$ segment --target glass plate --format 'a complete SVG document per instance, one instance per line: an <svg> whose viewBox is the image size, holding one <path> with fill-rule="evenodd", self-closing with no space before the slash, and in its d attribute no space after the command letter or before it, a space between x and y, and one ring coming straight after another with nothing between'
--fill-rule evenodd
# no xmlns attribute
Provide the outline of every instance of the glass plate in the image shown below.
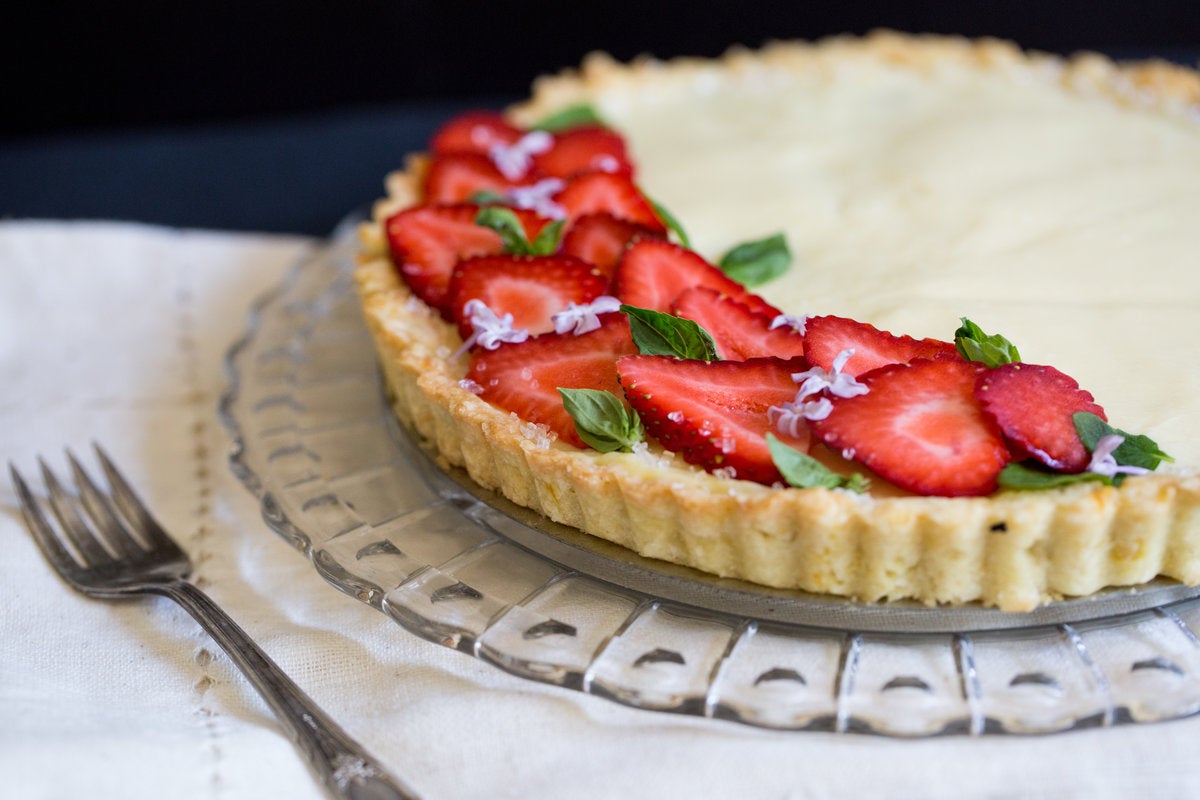
<svg viewBox="0 0 1200 800"><path fill-rule="evenodd" d="M979 607L931 608L910 604L868 604L758 587L639 557L624 549L536 516L474 485L463 473L440 471L395 420L387 404L371 341L361 318L351 278L358 215L347 219L326 244L253 309L246 336L227 355L229 386L221 401L221 418L233 436L232 470L259 499L267 524L309 555L318 573L343 591L384 612L414 634L486 660L514 674L643 708L732 720L762 727L917 736L944 734L1035 733L1181 717L1200 709L1200 591L1165 581L1014 615Z"/></svg>

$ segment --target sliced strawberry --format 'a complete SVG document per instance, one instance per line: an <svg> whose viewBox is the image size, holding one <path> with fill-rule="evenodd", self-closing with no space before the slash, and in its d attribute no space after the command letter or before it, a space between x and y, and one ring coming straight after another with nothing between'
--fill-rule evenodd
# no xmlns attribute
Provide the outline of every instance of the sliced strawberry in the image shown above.
<svg viewBox="0 0 1200 800"><path fill-rule="evenodd" d="M523 329L534 335L553 330L552 315L564 309L571 303L584 304L603 294L608 286L607 280L596 273L590 264L569 256L525 256L499 255L474 258L459 262L453 269L448 290L448 305L464 339L472 334L471 322L463 314L464 304L473 299L482 300L496 315L513 314L513 328Z"/></svg>
<svg viewBox="0 0 1200 800"><path fill-rule="evenodd" d="M581 173L596 171L633 175L634 168L628 156L625 141L620 135L608 128L598 125L583 125L555 134L554 143L550 149L533 157L534 168L542 175L569 178Z"/></svg>
<svg viewBox="0 0 1200 800"><path fill-rule="evenodd" d="M450 319L447 292L453 267L460 260L476 256L498 254L502 251L503 243L499 235L491 229L473 223L480 207L472 204L414 205L386 219L385 230L391 255L399 273L413 292L430 306L439 310L445 318ZM547 221L531 211L513 210L525 229L527 238L533 240Z"/></svg>
<svg viewBox="0 0 1200 800"><path fill-rule="evenodd" d="M476 110L461 113L442 124L433 135L430 146L431 151L436 155L467 152L487 154L494 145L511 145L522 137L524 131L506 120L499 112L484 110Z"/></svg>
<svg viewBox="0 0 1200 800"><path fill-rule="evenodd" d="M1089 465L1090 457L1075 428L1072 416L1077 412L1089 412L1107 420L1104 410L1094 402L1093 395L1080 387L1076 381L1053 367L1018 363L1000 365L981 375L975 386L975 395L982 405L984 412L996 422L1017 458L1032 458L1055 470L1074 473L1083 471Z"/></svg>
<svg viewBox="0 0 1200 800"><path fill-rule="evenodd" d="M685 290L698 286L704 286L742 302L756 312L776 317L779 311L756 295L751 293L697 253L665 240L639 240L628 248L618 265L613 281L614 294L630 305L666 312L670 311L674 302Z"/></svg>
<svg viewBox="0 0 1200 800"><path fill-rule="evenodd" d="M683 292L673 303L672 313L695 321L713 337L719 355L722 359L739 361L754 357L794 358L804 356L804 337L789 326L771 328L774 317L754 310L744 303L706 286L696 286Z"/></svg>
<svg viewBox="0 0 1200 800"><path fill-rule="evenodd" d="M515 186L498 169L489 157L480 153L460 152L436 156L431 162L425 178L424 199L426 203L456 203L469 201L476 193L483 191L503 193Z"/></svg>
<svg viewBox="0 0 1200 800"><path fill-rule="evenodd" d="M838 316L809 316L805 324L805 355L810 364L829 370L839 353L853 348L855 354L847 360L842 372L854 377L888 364L907 363L918 358L950 358L962 360L953 343L928 338L919 340L909 336L898 336L879 329L869 324Z"/></svg>
<svg viewBox="0 0 1200 800"><path fill-rule="evenodd" d="M554 198L572 220L587 214L606 211L616 217L640 224L665 235L666 228L649 202L627 174L600 172L590 172L578 175L568 180L565 187Z"/></svg>
<svg viewBox="0 0 1200 800"><path fill-rule="evenodd" d="M771 431L788 444L806 452L808 439L797 439L774 431L769 418L769 409L794 400L797 387L790 374L804 368L803 361L771 358L707 362L675 359L667 356L636 355L624 357L617 362L617 370L627 398L641 418L648 433L657 438L665 448L680 453L687 462L710 470L730 470L731 476L770 485L783 479L771 458L765 436Z"/></svg>
<svg viewBox="0 0 1200 800"><path fill-rule="evenodd" d="M641 238L663 238L663 234L646 226L615 217L609 213L599 212L584 215L574 220L564 235L561 245L561 253L575 256L596 266L600 272L611 278L624 251L634 241Z"/></svg>
<svg viewBox="0 0 1200 800"><path fill-rule="evenodd" d="M558 388L585 388L609 391L621 397L615 364L619 357L638 352L629 333L628 320L621 314L603 315L601 328L582 335L546 333L520 343L502 344L496 350L479 349L473 352L467 378L480 388L479 395L484 399L528 421L546 425L562 440L581 448L585 446L575 430L574 421L564 409Z"/></svg>
<svg viewBox="0 0 1200 800"><path fill-rule="evenodd" d="M977 378L986 368L979 364L955 359L918 359L905 364L890 364L860 376L870 390L864 395L848 398L832 397L833 409L825 419L809 422L814 435L830 447L859 462L902 489L922 495L953 496L987 495L997 488L997 475L1011 457L996 423L983 413L974 391Z"/></svg>

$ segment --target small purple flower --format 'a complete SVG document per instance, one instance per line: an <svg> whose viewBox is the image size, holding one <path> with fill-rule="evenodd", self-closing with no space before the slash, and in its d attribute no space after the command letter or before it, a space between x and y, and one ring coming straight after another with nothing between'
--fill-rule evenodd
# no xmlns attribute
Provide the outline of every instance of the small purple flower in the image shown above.
<svg viewBox="0 0 1200 800"><path fill-rule="evenodd" d="M576 336L596 330L601 326L599 315L619 311L621 300L611 296L603 295L594 299L590 304L580 304L572 303L564 310L556 313L551 317L556 332L562 334L572 330Z"/></svg>
<svg viewBox="0 0 1200 800"><path fill-rule="evenodd" d="M1086 471L1110 477L1114 477L1119 474L1134 475L1148 474L1151 470L1141 467L1129 465L1119 465L1112 454L1125 440L1124 436L1117 434L1109 434L1100 438L1097 442Z"/></svg>

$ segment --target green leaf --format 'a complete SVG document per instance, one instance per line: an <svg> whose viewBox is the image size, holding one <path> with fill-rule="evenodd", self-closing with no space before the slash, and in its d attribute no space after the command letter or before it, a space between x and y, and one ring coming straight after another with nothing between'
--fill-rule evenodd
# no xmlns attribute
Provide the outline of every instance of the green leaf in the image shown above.
<svg viewBox="0 0 1200 800"><path fill-rule="evenodd" d="M1124 431L1113 427L1098 416L1089 412L1078 412L1073 415L1074 425L1084 445L1090 452L1094 451L1100 439L1108 435L1121 435L1125 440L1112 453L1114 460L1120 465L1140 467L1151 470L1155 469L1164 461L1173 462L1173 458L1161 450L1157 443L1147 436L1130 434Z"/></svg>
<svg viewBox="0 0 1200 800"><path fill-rule="evenodd" d="M766 439L774 463L789 485L800 488L808 488L821 487L830 489L843 488L859 493L866 491L869 486L869 480L857 472L847 477L833 471L810 456L783 443L773 434L768 433Z"/></svg>
<svg viewBox="0 0 1200 800"><path fill-rule="evenodd" d="M492 190L484 189L472 193L468 199L469 203L477 205L498 205L505 206L510 205L510 198L503 193Z"/></svg>
<svg viewBox="0 0 1200 800"><path fill-rule="evenodd" d="M678 243L685 248L691 248L690 240L685 230L679 220L664 206L651 198L647 198L659 218L667 228L669 232L673 233Z"/></svg>
<svg viewBox="0 0 1200 800"><path fill-rule="evenodd" d="M719 359L712 336L694 321L662 312L622 304L619 309L626 314L629 320L633 340L642 355L667 355L689 360L715 361Z"/></svg>
<svg viewBox="0 0 1200 800"><path fill-rule="evenodd" d="M792 257L783 233L761 239L743 243L734 247L722 256L717 265L730 277L747 288L763 284L785 273L791 265Z"/></svg>
<svg viewBox="0 0 1200 800"><path fill-rule="evenodd" d="M593 107L585 103L566 107L545 117L534 125L533 128L553 132L557 132L584 125L595 124L601 125L605 124Z"/></svg>
<svg viewBox="0 0 1200 800"><path fill-rule="evenodd" d="M499 234L503 242L503 253L518 255L549 255L556 251L562 236L565 220L558 220L544 225L532 243L527 239L525 229L516 213L510 208L499 206L487 206L480 209L474 220L475 224L492 229Z"/></svg>
<svg viewBox="0 0 1200 800"><path fill-rule="evenodd" d="M576 430L585 443L599 452L630 451L634 445L644 440L644 431L640 418L613 393L603 390L559 388L564 407L574 420Z"/></svg>
<svg viewBox="0 0 1200 800"><path fill-rule="evenodd" d="M1089 481L1100 482L1109 485L1115 484L1113 479L1103 475L1089 472L1075 473L1053 472L1016 462L1011 462L1002 469L998 478L1000 487L1013 490L1038 490L1054 488Z"/></svg>
<svg viewBox="0 0 1200 800"><path fill-rule="evenodd" d="M1019 362L1021 358L1015 345L999 334L987 336L975 323L965 318L961 318L962 324L955 333L955 342L958 352L969 361L981 362L989 367L995 367L1002 364Z"/></svg>
<svg viewBox="0 0 1200 800"><path fill-rule="evenodd" d="M532 255L550 255L557 251L562 238L566 222L565 218L546 223L534 239L531 245Z"/></svg>

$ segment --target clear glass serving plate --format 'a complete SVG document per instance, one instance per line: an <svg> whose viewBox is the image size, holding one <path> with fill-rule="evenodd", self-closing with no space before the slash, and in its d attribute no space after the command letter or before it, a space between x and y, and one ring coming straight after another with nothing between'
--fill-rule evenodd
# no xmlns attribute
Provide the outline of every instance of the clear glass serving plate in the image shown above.
<svg viewBox="0 0 1200 800"><path fill-rule="evenodd" d="M357 219L353 217L251 312L246 336L227 355L229 383L219 411L234 440L231 468L259 499L266 522L309 556L318 573L341 590L378 609L418 636L478 657L514 674L643 708L717 718L777 729L859 732L900 736L1056 732L1088 726L1148 722L1194 714L1200 706L1200 590L1163 582L1014 615L977 607L934 608L905 604L865 604L753 586L642 558L624 549L533 515L476 486L463 474L439 470L389 411L370 338L360 316L351 279Z"/></svg>

